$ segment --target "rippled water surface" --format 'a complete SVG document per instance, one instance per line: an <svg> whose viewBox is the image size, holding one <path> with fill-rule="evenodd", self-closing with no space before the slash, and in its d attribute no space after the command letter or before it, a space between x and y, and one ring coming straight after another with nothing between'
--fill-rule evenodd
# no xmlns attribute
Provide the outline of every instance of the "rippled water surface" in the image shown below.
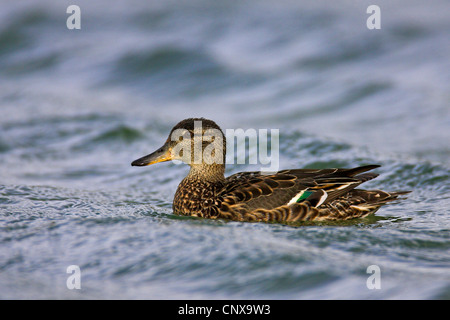
<svg viewBox="0 0 450 320"><path fill-rule="evenodd" d="M450 51L449 1L377 1L381 9L381 30L367 30L366 23L368 2L332 1L130 1L112 4L108 1L78 1L82 14L81 30L66 29L68 1L24 1L1 1L0 28L0 299L12 299L428 299L450 299L450 225L449 220L450 124L449 89ZM171 207L175 189L188 170L187 166L166 163L144 168L130 167L131 161L159 148L174 124L184 118L195 116L211 118L224 128L280 129L280 168L348 167L372 163L381 164L379 178L366 183L368 188L413 191L407 199L386 206L370 217L347 222L289 225L216 221L174 216ZM81 272L81 290L69 290L66 285L69 265L79 265ZM378 265L381 272L381 289L367 289L368 266ZM237 165L230 159L226 174L260 168L251 164Z"/></svg>

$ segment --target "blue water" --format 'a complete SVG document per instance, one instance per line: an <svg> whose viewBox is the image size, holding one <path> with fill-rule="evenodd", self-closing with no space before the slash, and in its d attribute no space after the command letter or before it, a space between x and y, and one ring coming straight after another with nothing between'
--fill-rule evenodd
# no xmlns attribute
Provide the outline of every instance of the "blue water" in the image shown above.
<svg viewBox="0 0 450 320"><path fill-rule="evenodd" d="M368 1L130 1L115 3L108 1L76 1L81 9L81 30L68 30L66 25L68 1L26 0L0 2L0 299L450 299L450 223L449 219L450 127L450 26L448 1L376 1L381 9L381 30L369 30L366 25ZM130 162L159 148L174 124L185 117L203 116L214 120L224 129L279 129L280 169L301 168L348 167L372 163L381 164L378 178L367 183L367 187L388 190L413 190L407 199L383 207L375 215L354 221L289 226L285 225L204 220L173 215L171 205L175 189L189 168L168 163L142 168L131 167ZM67 288L66 284L70 264L81 267L81 290ZM367 289L370 265L380 267L381 289ZM233 164L231 159L226 174L255 169L259 166Z"/></svg>

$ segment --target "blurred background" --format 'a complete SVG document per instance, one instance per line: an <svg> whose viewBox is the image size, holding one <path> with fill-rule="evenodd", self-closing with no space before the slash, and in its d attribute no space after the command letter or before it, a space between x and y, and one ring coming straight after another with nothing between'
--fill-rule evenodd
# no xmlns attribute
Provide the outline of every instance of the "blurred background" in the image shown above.
<svg viewBox="0 0 450 320"><path fill-rule="evenodd" d="M92 1L0 0L0 298L294 298L413 298L426 299L450 297L449 257L448 182L450 150L450 37L449 2L445 0L365 1L211 1L201 0L179 1ZM280 129L280 168L355 166L371 163L383 164L380 178L367 184L375 189L414 189L409 201L383 208L374 219L353 225L292 228L270 225L230 223L179 219L170 212L173 193L189 168L168 163L148 168L130 168L130 162L159 148L176 122L195 115L213 119L223 128ZM377 262L385 276L384 291L367 290L365 268ZM72 263L81 266L83 290L75 292L65 288L65 268ZM68 30L66 7L74 4L81 8L81 30ZM381 30L367 29L367 6L374 4L381 8ZM226 173L258 169L251 165L229 165Z"/></svg>

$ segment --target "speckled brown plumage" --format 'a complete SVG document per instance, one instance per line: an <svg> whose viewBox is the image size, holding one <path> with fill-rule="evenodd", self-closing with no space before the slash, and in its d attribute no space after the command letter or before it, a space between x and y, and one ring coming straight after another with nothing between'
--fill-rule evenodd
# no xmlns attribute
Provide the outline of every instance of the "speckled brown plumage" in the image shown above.
<svg viewBox="0 0 450 320"><path fill-rule="evenodd" d="M356 189L361 183L373 179L379 175L367 171L377 168L379 165L370 165L349 169L303 169L283 170L274 174L266 175L256 172L241 172L225 178L224 173L224 164L191 164L191 171L180 183L175 194L173 205L173 210L175 214L200 217L212 219L225 219L241 221L272 222L318 221L335 220L344 220L362 217L366 216L378 210L381 206L407 192L403 191L390 193L379 190L366 190ZM203 132L209 128L220 129L213 121L201 118L183 120L173 128L183 128L193 134L193 121L202 121L204 126ZM134 161L133 165L145 165L162 161L167 161L167 155L160 161L161 155L154 153ZM171 150L176 142L170 141L170 135L164 146L157 151Z"/></svg>

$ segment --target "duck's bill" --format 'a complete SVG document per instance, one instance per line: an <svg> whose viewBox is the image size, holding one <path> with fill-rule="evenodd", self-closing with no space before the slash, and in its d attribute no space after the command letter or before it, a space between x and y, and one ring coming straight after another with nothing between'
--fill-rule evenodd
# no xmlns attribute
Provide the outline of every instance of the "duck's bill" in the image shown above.
<svg viewBox="0 0 450 320"><path fill-rule="evenodd" d="M172 160L171 153L169 149L165 144L163 147L152 153L136 160L131 163L132 166L146 166L161 162Z"/></svg>

